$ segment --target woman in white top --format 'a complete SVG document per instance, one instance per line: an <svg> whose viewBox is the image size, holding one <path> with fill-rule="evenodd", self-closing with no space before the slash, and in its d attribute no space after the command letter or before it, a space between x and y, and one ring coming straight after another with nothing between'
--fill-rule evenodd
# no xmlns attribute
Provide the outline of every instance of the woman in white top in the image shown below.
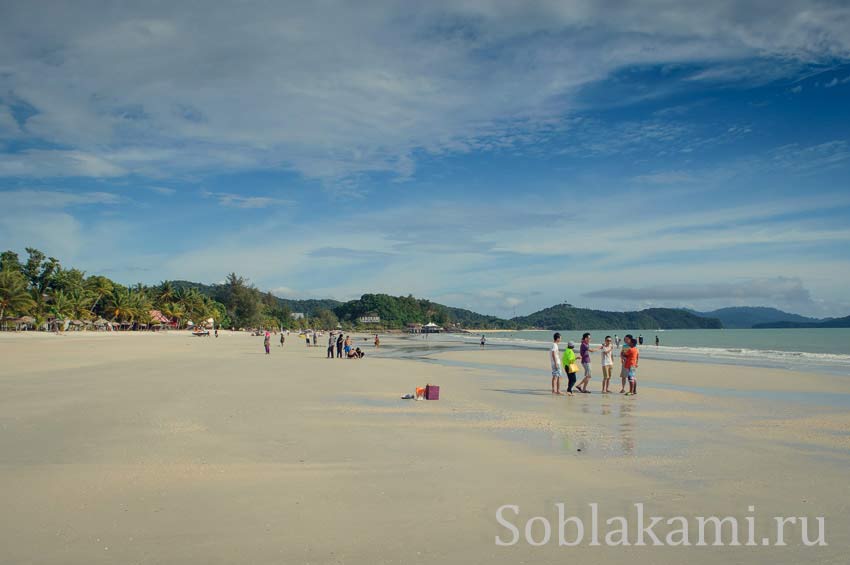
<svg viewBox="0 0 850 565"><path fill-rule="evenodd" d="M607 335L601 348L603 377L602 386L602 393L610 393L609 387L613 369L613 352L614 348L611 337Z"/></svg>

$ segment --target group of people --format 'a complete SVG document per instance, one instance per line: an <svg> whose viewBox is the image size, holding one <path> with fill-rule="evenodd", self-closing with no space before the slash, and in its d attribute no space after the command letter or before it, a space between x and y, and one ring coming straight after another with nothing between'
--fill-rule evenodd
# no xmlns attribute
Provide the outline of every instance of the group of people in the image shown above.
<svg viewBox="0 0 850 565"><path fill-rule="evenodd" d="M566 374L568 381L566 395L573 396L575 392L589 394L588 385L592 377L591 366L591 353L601 351L602 377L602 394L610 393L610 382L613 372L615 343L611 336L606 336L601 346L594 348L590 343L591 333L583 334L577 357L574 343L569 341L562 356L560 351L561 333L554 333L553 344L549 352L552 372L552 394L561 395L561 378ZM629 334L624 337L619 356L620 362L621 394L632 396L637 394L637 382L636 378L639 358L638 340ZM578 360L584 373L582 380L576 384L579 369ZM619 337L615 335L617 346L619 348ZM629 387L627 393L626 388L627 382Z"/></svg>
<svg viewBox="0 0 850 565"><path fill-rule="evenodd" d="M328 339L327 354L327 358L334 359L334 352L336 352L336 358L360 359L364 357L365 353L358 347L354 347L351 336L344 336L341 331L338 335L331 331ZM376 348L378 345L378 339L376 335Z"/></svg>
<svg viewBox="0 0 850 565"><path fill-rule="evenodd" d="M360 359L365 356L365 352L359 347L354 346L351 336L346 336L341 332L337 333L331 331L328 339L327 358L337 358ZM264 331L264 347L266 355L270 355L271 345L271 333L268 331ZM306 345L311 347L311 340L314 347L317 343L317 335L314 331L312 335L308 334L304 334ZM374 340L374 344L376 348L380 348L380 339L376 333ZM285 343L285 334L281 331L280 340L280 347L283 347Z"/></svg>

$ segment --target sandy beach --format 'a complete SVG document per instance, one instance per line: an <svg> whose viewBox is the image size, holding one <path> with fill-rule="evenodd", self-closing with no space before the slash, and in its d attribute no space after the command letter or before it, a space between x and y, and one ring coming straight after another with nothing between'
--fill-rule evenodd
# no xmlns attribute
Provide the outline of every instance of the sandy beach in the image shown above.
<svg viewBox="0 0 850 565"><path fill-rule="evenodd" d="M0 541L3 563L63 564L128 563L552 563L569 561L607 563L843 563L850 543L847 472L850 461L850 379L777 370L655 361L641 363L639 396L603 395L551 396L546 353L514 350L435 351L384 358L407 341L388 337L378 355L365 336L365 360L325 360L325 346L309 347L293 335L266 357L261 338L223 331L220 338L195 338L184 332L83 334L0 334L0 498L4 503ZM635 503L645 503L648 512L664 516L756 516L766 533L774 516L825 517L827 546L805 547L789 525L785 547L559 547L556 540L537 548L521 540L512 547L496 546L495 537L510 538L510 531L496 521L496 511L505 504L520 507L513 521L522 533L527 518L545 515L557 525L557 502L583 516L593 502L607 515L630 513ZM439 402L404 401L398 397L430 382L442 386ZM600 377L595 375L590 390L599 391Z"/></svg>

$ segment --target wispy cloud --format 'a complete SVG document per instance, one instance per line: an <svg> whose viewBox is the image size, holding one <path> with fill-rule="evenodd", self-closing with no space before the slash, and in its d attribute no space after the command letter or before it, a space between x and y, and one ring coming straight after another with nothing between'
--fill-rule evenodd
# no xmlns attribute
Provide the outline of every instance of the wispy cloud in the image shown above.
<svg viewBox="0 0 850 565"><path fill-rule="evenodd" d="M616 297L623 300L649 300L686 302L684 301L723 299L730 300L780 300L792 302L811 302L811 295L799 278L776 277L755 279L732 282L721 282L702 284L683 284L659 285L647 287L627 287L605 288L584 293L583 296L593 298Z"/></svg>
<svg viewBox="0 0 850 565"><path fill-rule="evenodd" d="M93 1L43 9L40 2L23 3L5 12L0 28L0 88L35 110L19 127L3 117L4 135L21 136L63 149L26 151L0 159L0 175L109 177L128 174L167 175L230 168L284 168L330 182L382 171L407 179L416 173L419 155L487 149L530 143L574 106L580 90L626 67L696 62L703 67L691 80L736 83L797 74L801 66L846 56L850 51L846 2L784 0L764 9L755 1L695 7L686 3L665 3L662 10L624 4L613 11L604 3L527 2L513 7L491 2L406 4L380 3L356 7L348 3L285 5L263 3L220 6L210 14L195 4L149 5L105 12ZM640 133L643 139L662 140L680 132L649 128Z"/></svg>
<svg viewBox="0 0 850 565"><path fill-rule="evenodd" d="M259 209L274 206L288 206L292 204L291 200L277 198L265 196L246 196L232 193L201 191L204 197L216 199L221 206L233 208L250 209Z"/></svg>

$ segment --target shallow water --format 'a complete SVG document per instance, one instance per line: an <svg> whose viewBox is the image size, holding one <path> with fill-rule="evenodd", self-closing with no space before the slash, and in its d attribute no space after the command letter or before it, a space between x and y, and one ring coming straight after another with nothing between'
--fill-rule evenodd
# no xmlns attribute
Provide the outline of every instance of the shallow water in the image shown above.
<svg viewBox="0 0 850 565"><path fill-rule="evenodd" d="M831 329L774 329L762 330L746 329L724 330L670 330L644 333L645 343L640 349L643 358L785 369L797 371L826 373L850 377L850 328ZM471 334L439 334L423 339L419 336L407 336L396 349L397 353L432 352L448 348L474 349L479 347L480 336ZM544 349L550 347L553 331L535 331L497 332L487 334L487 348ZM626 330L593 331L591 341L596 344L607 335L624 337L628 332L636 336L642 332ZM562 343L569 341L580 342L582 332L566 332L562 332ZM660 346L653 345L657 334L662 342Z"/></svg>

